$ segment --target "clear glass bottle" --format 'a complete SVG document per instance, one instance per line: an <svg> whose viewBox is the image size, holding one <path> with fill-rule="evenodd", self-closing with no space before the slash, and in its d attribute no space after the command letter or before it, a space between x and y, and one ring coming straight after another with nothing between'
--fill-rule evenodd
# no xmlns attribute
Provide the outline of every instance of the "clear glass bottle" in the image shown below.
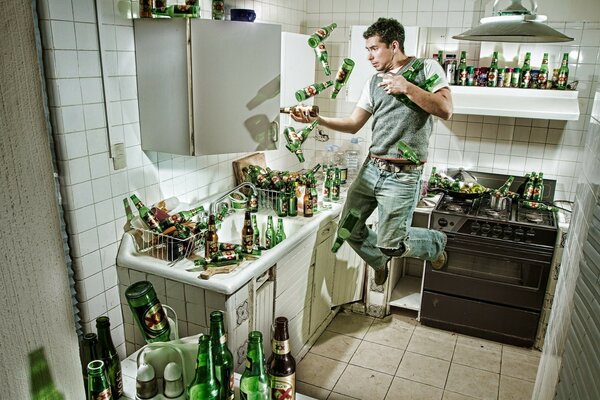
<svg viewBox="0 0 600 400"><path fill-rule="evenodd" d="M358 173L360 166L360 147L358 138L355 137L350 139L350 145L349 149L345 151L345 155L347 170L347 181L351 183L356 177Z"/></svg>

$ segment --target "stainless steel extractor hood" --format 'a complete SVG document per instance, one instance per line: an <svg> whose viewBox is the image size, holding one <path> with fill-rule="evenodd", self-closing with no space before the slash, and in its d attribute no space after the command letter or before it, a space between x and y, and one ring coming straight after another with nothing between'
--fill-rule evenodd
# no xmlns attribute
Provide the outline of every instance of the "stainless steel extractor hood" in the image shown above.
<svg viewBox="0 0 600 400"><path fill-rule="evenodd" d="M535 0L530 0L533 10L531 12L522 5L520 0L511 0L512 4L504 10L496 11L496 6L499 0L495 0L493 7L493 16L480 19L482 24L453 37L453 39L475 41L512 42L525 43L542 43L563 42L572 41L573 39L559 32L543 23L547 20L546 16L536 14L537 8L537 4Z"/></svg>

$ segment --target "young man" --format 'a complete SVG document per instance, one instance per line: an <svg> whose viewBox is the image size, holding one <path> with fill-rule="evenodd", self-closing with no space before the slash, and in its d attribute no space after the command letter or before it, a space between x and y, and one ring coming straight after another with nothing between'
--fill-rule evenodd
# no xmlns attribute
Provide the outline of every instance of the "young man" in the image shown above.
<svg viewBox="0 0 600 400"><path fill-rule="evenodd" d="M341 220L352 209L359 210L361 217L347 242L375 271L375 283L381 285L386 281L388 273L388 263L392 256L415 257L431 261L434 267L441 268L446 262L445 246L446 238L443 233L429 229L411 227L413 213L419 198L422 163L426 162L433 115L448 120L452 114L452 99L444 71L435 60L424 59L424 69L419 72L414 84L407 81L402 75L417 59L404 54L404 27L394 19L380 18L364 32L369 61L378 72L367 83L355 108L349 117L342 118L316 117L321 125L340 132L357 133L372 115L372 143L369 149L369 155L349 189ZM401 140L408 144L419 156L421 165L417 165L406 159L396 145ZM379 217L379 225L377 234L364 223L377 206ZM435 74L440 78L430 93L416 86ZM412 109L397 99L397 95L404 95L419 107ZM292 116L298 122L308 122L315 119L306 114L298 113Z"/></svg>

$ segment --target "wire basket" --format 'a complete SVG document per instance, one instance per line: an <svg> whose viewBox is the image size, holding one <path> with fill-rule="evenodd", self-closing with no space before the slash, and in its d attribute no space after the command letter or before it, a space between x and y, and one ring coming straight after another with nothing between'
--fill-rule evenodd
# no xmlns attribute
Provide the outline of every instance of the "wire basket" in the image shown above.
<svg viewBox="0 0 600 400"><path fill-rule="evenodd" d="M178 238L168 235L160 234L149 230L141 229L136 229L136 234L140 237L136 240L137 246L137 252L141 254L148 255L160 259L171 262L171 265L186 257L190 256L198 248L204 245L204 237L205 231L199 232L185 239Z"/></svg>
<svg viewBox="0 0 600 400"><path fill-rule="evenodd" d="M258 205L258 209L266 209L277 210L277 205L278 201L285 199L286 192L262 189L257 189Z"/></svg>

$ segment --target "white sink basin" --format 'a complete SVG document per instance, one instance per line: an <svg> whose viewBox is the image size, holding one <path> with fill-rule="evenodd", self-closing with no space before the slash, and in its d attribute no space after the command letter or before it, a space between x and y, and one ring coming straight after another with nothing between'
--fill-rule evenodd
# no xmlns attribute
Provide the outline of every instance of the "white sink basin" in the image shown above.
<svg viewBox="0 0 600 400"><path fill-rule="evenodd" d="M220 229L217 231L219 242L241 243L241 233L244 221L244 211L236 211L229 215L222 221ZM285 217L283 220L284 230L287 238L289 238L304 226L305 222L302 217ZM264 235L267 224L267 217L272 214L273 218L274 229L277 230L278 217L274 213L264 212L256 213L258 227L260 232L261 241L264 245Z"/></svg>

